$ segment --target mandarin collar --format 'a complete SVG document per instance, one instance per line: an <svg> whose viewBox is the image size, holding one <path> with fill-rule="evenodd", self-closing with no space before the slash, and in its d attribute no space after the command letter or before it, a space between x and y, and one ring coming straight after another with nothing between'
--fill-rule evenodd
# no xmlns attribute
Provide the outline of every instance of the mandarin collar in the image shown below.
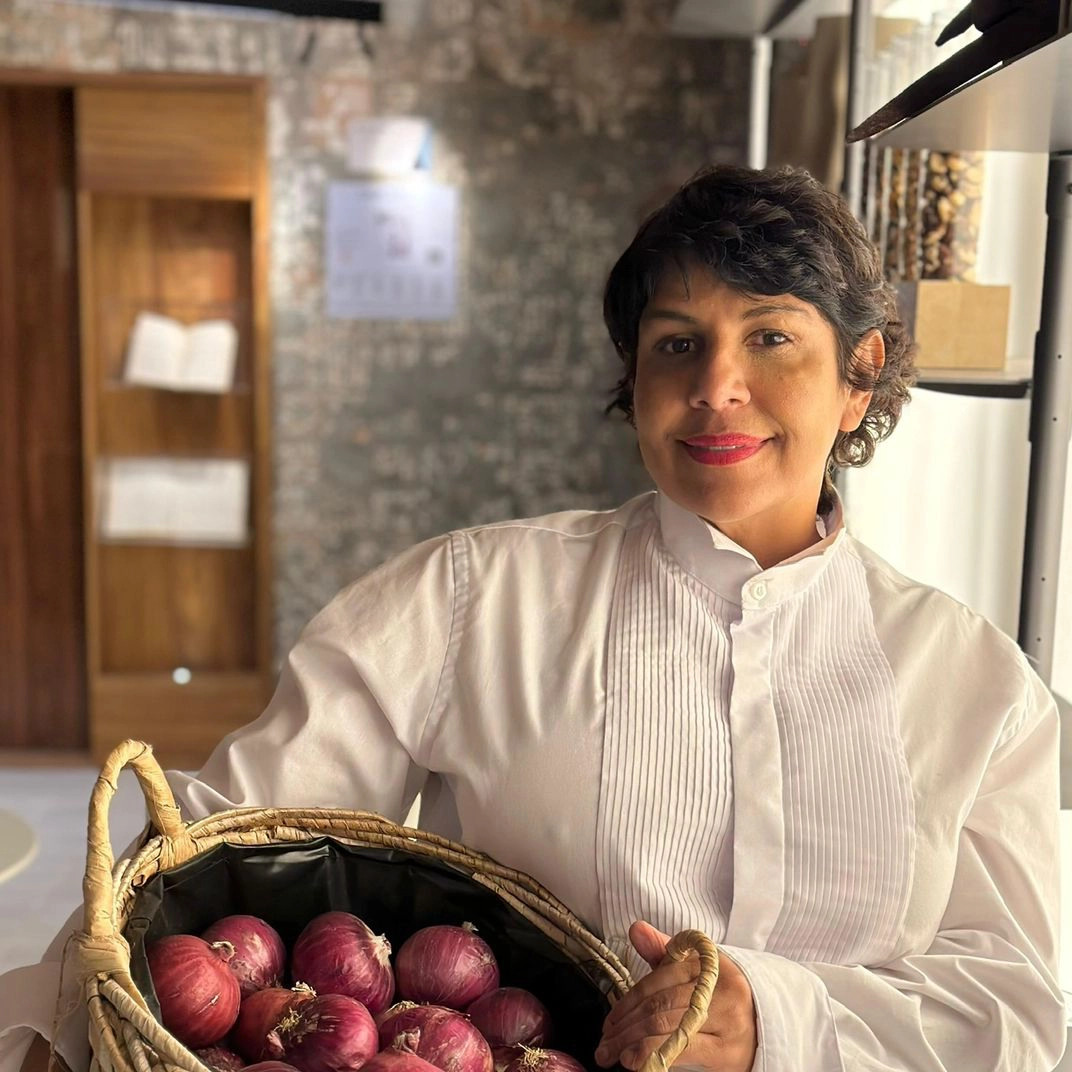
<svg viewBox="0 0 1072 1072"><path fill-rule="evenodd" d="M842 503L835 493L834 506L825 516L815 518L820 541L792 557L764 570L750 553L704 519L681 506L661 492L656 492L656 511L665 548L682 568L721 597L739 606L752 607L776 605L804 590L824 571L844 541L845 529Z"/></svg>

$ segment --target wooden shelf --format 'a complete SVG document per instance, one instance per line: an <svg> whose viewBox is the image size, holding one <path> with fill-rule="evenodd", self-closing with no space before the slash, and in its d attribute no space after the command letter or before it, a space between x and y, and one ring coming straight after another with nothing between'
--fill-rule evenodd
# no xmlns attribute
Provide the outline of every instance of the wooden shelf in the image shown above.
<svg viewBox="0 0 1072 1072"><path fill-rule="evenodd" d="M91 726L90 745L94 761L101 762L117 741L128 738L143 739L152 743L156 755L164 766L192 769L200 768L207 756L206 742L212 742L249 721L250 711L259 712L270 698L270 689L261 673L203 671L193 668L188 684L178 684L173 677L173 669L152 673L105 673L97 676L91 686L91 702L98 715Z"/></svg>
<svg viewBox="0 0 1072 1072"><path fill-rule="evenodd" d="M1010 386L1031 385L1031 376L999 370L930 369L919 369L919 385L924 387L927 383L985 385L1006 385Z"/></svg>
<svg viewBox="0 0 1072 1072"><path fill-rule="evenodd" d="M751 37L765 33L773 20L778 19L778 24L769 31L773 36L809 36L816 17L827 14L847 14L849 9L849 0L805 0L794 4L781 0L755 0L751 2L712 2L708 0L684 0L679 5L671 26L671 33L684 36L727 37ZM788 33L778 33L786 24L790 25ZM802 27L808 28L801 34Z"/></svg>
<svg viewBox="0 0 1072 1072"><path fill-rule="evenodd" d="M98 543L103 546L114 547L129 547L165 549L180 551L192 550L241 552L249 549L253 544L252 532L248 538L240 542L226 542L218 540L182 540L146 537L115 537L98 535Z"/></svg>
<svg viewBox="0 0 1072 1072"><path fill-rule="evenodd" d="M726 0L681 0L669 29L674 35L720 38L753 37L764 34L776 39L803 39L813 37L817 19L827 17L848 17L851 12L852 0ZM877 0L873 5L874 14L881 15L890 0Z"/></svg>
<svg viewBox="0 0 1072 1072"><path fill-rule="evenodd" d="M160 396L166 397L177 396L185 398L221 398L250 395L251 387L250 383L235 383L225 392L191 389L171 389L149 384L136 383L119 380L108 380L100 386L103 393L143 393L151 397Z"/></svg>
<svg viewBox="0 0 1072 1072"><path fill-rule="evenodd" d="M125 736L148 740L167 765L200 764L223 735L260 714L273 686L270 525L270 427L266 267L268 208L262 88L227 83L211 87L89 87L77 93L84 488L89 506L85 535L89 740L98 759ZM116 458L204 461L239 459L250 465L248 533L242 542L101 536L97 515L100 466ZM125 382L122 377L131 328L143 309L189 323L221 317L233 323L239 337L234 386L227 392L178 391ZM171 676L180 667L190 681L183 685Z"/></svg>
<svg viewBox="0 0 1072 1072"><path fill-rule="evenodd" d="M873 139L878 146L898 148L925 148L966 151L1007 151L1048 153L1072 150L1072 33L1050 41L954 91L924 111Z"/></svg>

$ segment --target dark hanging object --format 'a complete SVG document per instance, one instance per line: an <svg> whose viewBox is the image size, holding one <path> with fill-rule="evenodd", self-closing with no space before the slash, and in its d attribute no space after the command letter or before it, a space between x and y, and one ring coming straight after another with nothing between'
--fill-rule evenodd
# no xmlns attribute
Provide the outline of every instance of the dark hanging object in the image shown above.
<svg viewBox="0 0 1072 1072"><path fill-rule="evenodd" d="M846 140L853 142L868 138L924 111L939 100L998 64L1007 62L1057 36L1061 31L1062 0L971 0L942 32L937 43L944 43L975 25L981 32L981 36L919 78L852 131Z"/></svg>
<svg viewBox="0 0 1072 1072"><path fill-rule="evenodd" d="M382 22L382 0L192 0L192 2L209 6L226 7L242 7L312 18L332 18L354 20L361 22ZM176 0L153 0L158 3L169 4Z"/></svg>

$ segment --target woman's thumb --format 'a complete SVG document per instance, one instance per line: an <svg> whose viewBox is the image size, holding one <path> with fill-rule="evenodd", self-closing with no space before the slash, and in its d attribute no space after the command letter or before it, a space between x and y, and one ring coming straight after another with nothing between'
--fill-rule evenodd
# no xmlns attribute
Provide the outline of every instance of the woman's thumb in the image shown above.
<svg viewBox="0 0 1072 1072"><path fill-rule="evenodd" d="M653 969L659 966L664 958L667 945L670 940L670 936L660 931L645 921L635 921L629 929L629 938L637 952Z"/></svg>

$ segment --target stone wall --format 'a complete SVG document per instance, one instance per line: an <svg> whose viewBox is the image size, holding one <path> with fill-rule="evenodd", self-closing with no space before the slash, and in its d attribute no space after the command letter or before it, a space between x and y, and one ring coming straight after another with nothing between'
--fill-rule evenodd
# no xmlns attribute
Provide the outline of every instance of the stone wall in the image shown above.
<svg viewBox="0 0 1072 1072"><path fill-rule="evenodd" d="M0 65L103 71L183 71L265 75L269 84L269 139L273 207L272 276L277 649L284 652L307 619L343 585L414 542L456 527L572 507L607 508L648 487L629 428L601 413L620 368L602 325L600 299L605 275L644 213L665 190L704 163L746 159L749 43L675 39L665 35L674 0L431 0L413 29L267 16L198 7L0 0ZM435 129L434 178L460 187L459 310L453 322L330 321L324 314L323 256L325 183L346 177L346 125L354 116L425 115Z"/></svg>

